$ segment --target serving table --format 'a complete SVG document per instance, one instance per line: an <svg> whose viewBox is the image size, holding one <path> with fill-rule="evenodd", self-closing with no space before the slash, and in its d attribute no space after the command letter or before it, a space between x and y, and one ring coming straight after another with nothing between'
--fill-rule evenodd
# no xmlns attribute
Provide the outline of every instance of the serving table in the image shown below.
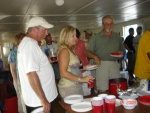
<svg viewBox="0 0 150 113"><path fill-rule="evenodd" d="M115 113L150 113L150 106L149 105L145 105L141 104L138 102L138 104L134 109L130 110L125 109L122 105L115 108ZM87 112L76 112L71 109L71 105L70 104L66 104L62 99L60 102L59 100L59 104L65 109L66 113L92 113L92 110ZM90 98L98 95L91 95L89 96L85 96L85 98ZM108 112L103 112L106 113Z"/></svg>

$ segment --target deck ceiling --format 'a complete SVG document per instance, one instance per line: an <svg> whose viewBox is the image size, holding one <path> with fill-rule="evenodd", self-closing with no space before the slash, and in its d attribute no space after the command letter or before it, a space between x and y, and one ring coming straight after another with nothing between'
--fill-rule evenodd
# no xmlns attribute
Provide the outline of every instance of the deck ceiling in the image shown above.
<svg viewBox="0 0 150 113"><path fill-rule="evenodd" d="M41 16L45 18L48 22L54 25L54 28L50 29L49 30L53 37L58 37L60 31L64 26L71 25L79 29L79 30L83 30L87 28L95 29L101 26L101 20L103 16L108 14L113 16L115 20L115 23L118 23L132 20L150 16L150 0L64 0L64 3L65 2L63 6L58 6L55 4L55 0L0 0L0 39L3 41L7 41L13 39L16 34L20 32L25 32L26 30L26 26L30 18L34 16Z"/></svg>

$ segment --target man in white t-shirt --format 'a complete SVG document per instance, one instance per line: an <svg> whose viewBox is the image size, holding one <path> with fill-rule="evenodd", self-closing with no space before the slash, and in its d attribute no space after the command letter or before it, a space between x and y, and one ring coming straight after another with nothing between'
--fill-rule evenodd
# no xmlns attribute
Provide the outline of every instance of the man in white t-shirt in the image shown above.
<svg viewBox="0 0 150 113"><path fill-rule="evenodd" d="M53 25L49 24L46 20L41 17L34 17L29 21L28 26L27 35L21 42L18 48L18 54L17 52L18 58L18 68L21 86L22 93L25 104L27 109L27 113L31 113L33 110L38 108L39 107L43 107L43 112L45 113L49 113L51 109L51 103L57 96L58 95L55 83L55 79L53 70L51 64L50 64L48 59L44 52L41 49L38 44L38 41L40 41L48 34L47 29L53 27Z"/></svg>

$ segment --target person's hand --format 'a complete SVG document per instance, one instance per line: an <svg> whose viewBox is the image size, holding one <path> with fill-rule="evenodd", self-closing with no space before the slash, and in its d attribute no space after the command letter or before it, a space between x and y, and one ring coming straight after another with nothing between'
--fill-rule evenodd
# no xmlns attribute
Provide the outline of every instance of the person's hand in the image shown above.
<svg viewBox="0 0 150 113"><path fill-rule="evenodd" d="M81 79L83 82L87 82L88 83L93 82L93 81L95 78L94 77L90 75L91 76L86 76L81 78Z"/></svg>
<svg viewBox="0 0 150 113"><path fill-rule="evenodd" d="M94 58L94 63L98 65L102 64L101 63L101 61L99 57L98 56L94 56L93 60Z"/></svg>
<svg viewBox="0 0 150 113"><path fill-rule="evenodd" d="M131 53L133 53L133 50L127 50Z"/></svg>
<svg viewBox="0 0 150 113"><path fill-rule="evenodd" d="M41 100L41 103L43 107L43 112L45 113L49 113L50 111L50 104L46 99L42 99L44 100Z"/></svg>
<svg viewBox="0 0 150 113"><path fill-rule="evenodd" d="M88 65L83 66L83 70L86 70L87 67L92 65L90 64L86 64Z"/></svg>
<svg viewBox="0 0 150 113"><path fill-rule="evenodd" d="M91 66L91 64L88 64L83 67L86 67Z"/></svg>
<svg viewBox="0 0 150 113"><path fill-rule="evenodd" d="M124 52L122 51L118 51L119 55L121 55L123 56L119 58L122 59L124 55Z"/></svg>
<svg viewBox="0 0 150 113"><path fill-rule="evenodd" d="M56 62L57 61L52 61L50 57L48 57L49 62L52 63Z"/></svg>
<svg viewBox="0 0 150 113"><path fill-rule="evenodd" d="M123 51L119 51L117 52L121 55L123 55Z"/></svg>

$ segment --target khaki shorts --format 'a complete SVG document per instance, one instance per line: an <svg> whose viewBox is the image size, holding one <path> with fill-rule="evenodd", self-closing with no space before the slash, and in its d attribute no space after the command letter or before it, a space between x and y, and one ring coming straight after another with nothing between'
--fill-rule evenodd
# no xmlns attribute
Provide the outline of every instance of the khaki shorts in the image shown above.
<svg viewBox="0 0 150 113"><path fill-rule="evenodd" d="M101 65L96 69L96 80L97 90L108 90L109 88L109 79L117 78L121 78L120 72L119 67L120 69L119 63L115 61L101 61Z"/></svg>
<svg viewBox="0 0 150 113"><path fill-rule="evenodd" d="M83 93L82 84L77 85L75 84L69 87L58 87L59 89L59 93L62 98L65 98L66 96L79 94L79 95L83 95Z"/></svg>

